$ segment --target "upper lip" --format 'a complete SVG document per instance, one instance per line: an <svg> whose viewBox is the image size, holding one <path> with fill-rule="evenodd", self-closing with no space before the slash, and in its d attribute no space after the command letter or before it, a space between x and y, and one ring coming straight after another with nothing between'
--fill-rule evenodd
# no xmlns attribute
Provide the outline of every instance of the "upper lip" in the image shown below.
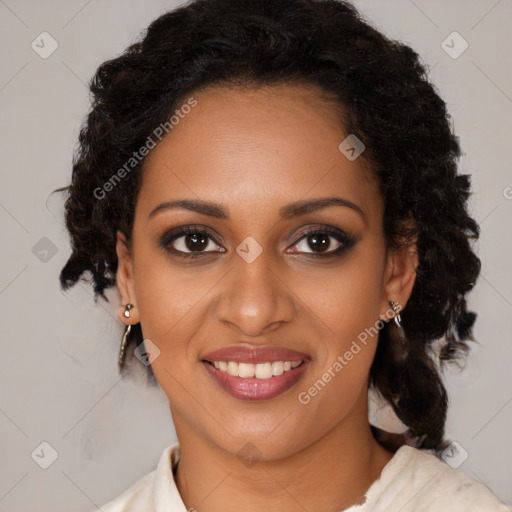
<svg viewBox="0 0 512 512"><path fill-rule="evenodd" d="M249 347L247 346L229 346L208 353L200 358L209 362L218 361L230 361L255 364L264 362L287 361L294 362L309 359L309 355L295 350L282 347L270 346Z"/></svg>

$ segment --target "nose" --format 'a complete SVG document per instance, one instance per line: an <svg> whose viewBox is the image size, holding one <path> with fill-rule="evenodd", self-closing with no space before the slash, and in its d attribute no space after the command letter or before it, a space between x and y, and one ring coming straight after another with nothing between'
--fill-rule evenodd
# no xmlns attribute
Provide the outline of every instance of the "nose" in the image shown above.
<svg viewBox="0 0 512 512"><path fill-rule="evenodd" d="M222 287L216 310L218 320L229 325L244 335L254 337L261 336L273 331L282 324L290 322L296 312L296 304L293 293L276 270L270 266L270 262L265 256L265 250L257 259L249 263L236 254L231 272L227 275Z"/></svg>

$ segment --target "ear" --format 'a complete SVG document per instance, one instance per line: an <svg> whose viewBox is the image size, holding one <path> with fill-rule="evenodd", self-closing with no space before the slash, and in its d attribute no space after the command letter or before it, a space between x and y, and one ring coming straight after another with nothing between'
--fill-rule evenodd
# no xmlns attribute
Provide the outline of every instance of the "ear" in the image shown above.
<svg viewBox="0 0 512 512"><path fill-rule="evenodd" d="M133 275L133 265L131 253L126 241L126 238L121 231L117 231L116 250L118 261L118 267L116 277L117 286L120 293L122 302L118 312L118 317L122 323L134 325L139 322L139 316L136 299ZM126 310L125 305L131 303L134 307L129 311L130 315L128 318L124 316Z"/></svg>
<svg viewBox="0 0 512 512"><path fill-rule="evenodd" d="M391 318L393 315L390 306L389 301L398 302L400 310L404 310L412 292L416 277L416 271L419 262L416 243L417 237L413 241L399 248L389 248L387 252L382 301L381 310L381 318Z"/></svg>

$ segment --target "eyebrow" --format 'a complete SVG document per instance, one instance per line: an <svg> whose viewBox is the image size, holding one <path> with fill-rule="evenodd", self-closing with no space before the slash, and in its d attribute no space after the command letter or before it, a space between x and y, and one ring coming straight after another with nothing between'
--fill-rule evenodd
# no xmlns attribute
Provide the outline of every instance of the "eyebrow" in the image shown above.
<svg viewBox="0 0 512 512"><path fill-rule="evenodd" d="M298 217L322 209L333 206L348 207L360 214L366 224L368 222L364 211L356 204L346 199L334 196L329 197L319 198L308 200L301 200L287 204L280 209L279 213L282 220L287 220ZM219 204L202 200L184 199L163 202L157 206L150 212L148 217L152 218L158 213L162 211L179 208L185 209L216 218L221 219L229 220L229 215L226 209Z"/></svg>

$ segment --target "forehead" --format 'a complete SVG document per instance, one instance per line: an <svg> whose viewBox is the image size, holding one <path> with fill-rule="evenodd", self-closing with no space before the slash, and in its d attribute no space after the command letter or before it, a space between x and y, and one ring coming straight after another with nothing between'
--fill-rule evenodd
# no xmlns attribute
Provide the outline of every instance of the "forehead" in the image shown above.
<svg viewBox="0 0 512 512"><path fill-rule="evenodd" d="M212 87L190 94L197 103L190 109L178 109L177 123L146 158L137 209L146 212L161 202L184 197L206 199L227 205L229 210L253 211L264 206L270 208L310 196L341 195L368 210L379 199L378 188L365 161L361 158L351 161L340 152L339 145L348 136L341 121L339 110L330 102L325 101L321 91L313 87L285 85L275 85L257 89ZM190 98L184 98L183 105L190 102Z"/></svg>

